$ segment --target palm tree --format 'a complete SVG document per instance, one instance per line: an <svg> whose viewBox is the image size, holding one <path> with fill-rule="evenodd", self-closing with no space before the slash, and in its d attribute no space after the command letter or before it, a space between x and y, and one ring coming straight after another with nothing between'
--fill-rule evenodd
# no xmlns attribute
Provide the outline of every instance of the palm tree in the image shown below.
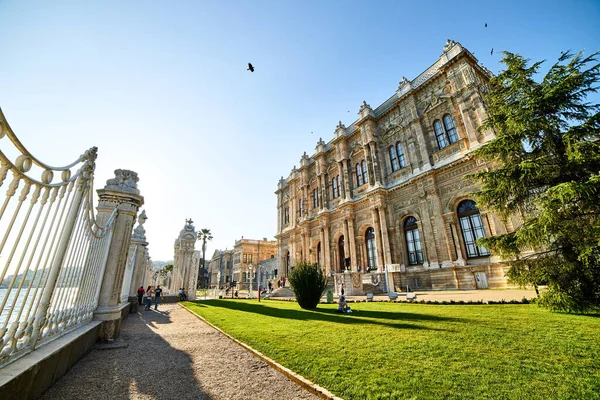
<svg viewBox="0 0 600 400"><path fill-rule="evenodd" d="M212 240L213 238L212 233L211 235L210 229L201 229L197 234L197 240L202 241L202 259L203 265L201 265L199 272L204 270L206 263L205 255L206 249L206 242ZM200 276L198 276L198 284L200 284Z"/></svg>

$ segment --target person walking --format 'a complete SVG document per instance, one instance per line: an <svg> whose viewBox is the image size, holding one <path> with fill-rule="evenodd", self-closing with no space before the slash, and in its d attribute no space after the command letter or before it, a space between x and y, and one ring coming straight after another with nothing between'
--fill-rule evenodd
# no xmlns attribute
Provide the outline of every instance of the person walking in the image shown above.
<svg viewBox="0 0 600 400"><path fill-rule="evenodd" d="M149 285L145 293L146 297L146 304L145 309L146 311L150 309L152 304L152 301L153 287Z"/></svg>
<svg viewBox="0 0 600 400"><path fill-rule="evenodd" d="M138 303L138 305L142 305L142 301L145 293L143 286L140 286L137 291Z"/></svg>
<svg viewBox="0 0 600 400"><path fill-rule="evenodd" d="M162 292L162 290L158 284L157 287L154 291L155 305L155 309L156 311L159 303L160 303L160 299Z"/></svg>
<svg viewBox="0 0 600 400"><path fill-rule="evenodd" d="M273 292L272 291L273 286L271 281L268 281L268 285L269 293Z"/></svg>

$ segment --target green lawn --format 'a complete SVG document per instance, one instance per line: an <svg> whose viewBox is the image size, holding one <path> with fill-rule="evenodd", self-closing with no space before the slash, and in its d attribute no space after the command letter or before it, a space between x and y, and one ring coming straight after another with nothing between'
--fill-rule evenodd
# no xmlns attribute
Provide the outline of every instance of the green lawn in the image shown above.
<svg viewBox="0 0 600 400"><path fill-rule="evenodd" d="M350 305L358 312L337 315L334 304L322 304L314 311L301 310L295 302L230 300L211 300L184 303L192 310L223 330L285 366L345 399L439 399L443 398L546 399L587 399L600 398L600 315L572 315L552 313L535 305L432 305L389 303L359 303Z"/></svg>

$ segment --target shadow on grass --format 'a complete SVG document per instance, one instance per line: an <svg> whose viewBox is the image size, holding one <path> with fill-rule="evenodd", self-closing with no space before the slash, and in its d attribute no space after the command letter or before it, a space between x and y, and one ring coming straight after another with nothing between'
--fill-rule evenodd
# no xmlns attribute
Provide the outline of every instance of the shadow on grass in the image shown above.
<svg viewBox="0 0 600 400"><path fill-rule="evenodd" d="M445 331L445 329L437 329L415 324L414 323L420 321L434 322L453 321L453 322L462 321L461 319L422 314L401 312L388 312L361 310L350 314L341 314L336 312L336 309L330 308L318 308L314 310L292 309L282 309L262 303L252 303L240 301L212 300L204 304L198 301L188 302L197 307L218 307L238 311L258 314L270 317L289 319L293 319L303 321L320 321L352 325L355 324L369 324L389 327L399 329L419 329L426 330ZM413 323L406 323L408 320Z"/></svg>

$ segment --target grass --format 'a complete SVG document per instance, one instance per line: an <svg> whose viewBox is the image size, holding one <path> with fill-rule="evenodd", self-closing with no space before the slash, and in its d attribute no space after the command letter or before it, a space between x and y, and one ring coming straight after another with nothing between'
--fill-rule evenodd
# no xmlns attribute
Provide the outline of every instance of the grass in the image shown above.
<svg viewBox="0 0 600 400"><path fill-rule="evenodd" d="M187 307L223 330L285 366L345 399L458 399L473 398L516 399L600 399L600 315L573 315L553 313L533 305L432 305L385 303L359 303L350 305L356 312L349 314L337 314L335 304L322 304L314 311L302 310L296 303L272 301L212 300L184 303Z"/></svg>

